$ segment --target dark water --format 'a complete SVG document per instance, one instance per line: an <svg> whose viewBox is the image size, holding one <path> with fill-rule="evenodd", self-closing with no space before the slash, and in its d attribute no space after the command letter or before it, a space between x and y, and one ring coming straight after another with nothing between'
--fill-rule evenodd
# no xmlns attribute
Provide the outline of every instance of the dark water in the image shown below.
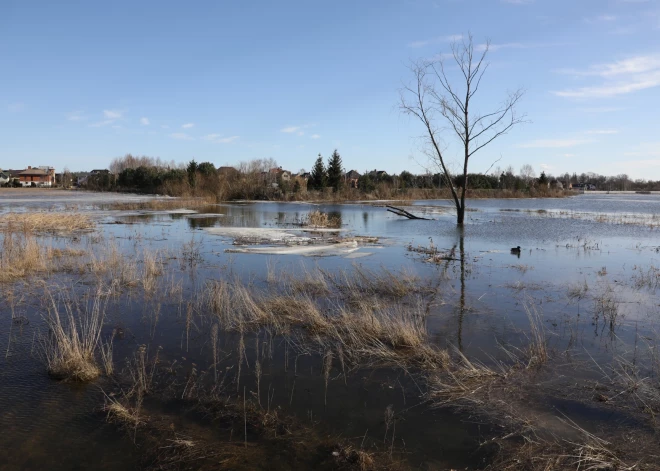
<svg viewBox="0 0 660 471"><path fill-rule="evenodd" d="M660 266L660 237L654 221L660 198L647 195L584 195L567 199L471 200L468 222L462 231L456 228L448 201L417 201L410 210L434 219L429 221L402 219L377 206L367 204L325 205L267 203L214 205L199 211L213 216L151 212L95 210L107 197L82 195L59 200L24 197L0 198L0 211L44 208L56 210L74 205L98 218L104 242L116 244L122 252L139 257L143 247L179 254L188 243L200 257L188 265L180 256L169 261L167 276L182 282L184 297L194 294L206 281L232 275L264 285L268 266L276 272L294 274L317 267L332 271L357 265L370 269L409 270L428 282L448 276L429 322L433 341L444 347L461 349L467 356L487 361L501 357L501 345L525 345L529 324L524 304L533 305L541 312L551 348L606 364L616 354L636 353L641 336L649 348L657 345L658 299L653 289L633 286L638 274ZM107 384L80 386L52 381L46 374L35 344L43 326L40 320L42 291L28 282L17 287L0 286L3 302L0 308L0 458L0 469L122 469L137 467L140 453L125 435L103 419L99 387L112 387ZM319 355L300 356L295 374L285 363L282 339L269 339L274 345L272 358L264 365L263 387L273 392L273 402L303 420L317 421L330 432L350 438L369 434L375 441L384 434L383 411L390 405L400 416L396 432L411 464L422 469L478 466L483 458L475 450L488 428L450 410L430 410L410 377L395 369L357 370L348 381L330 381L326 403ZM115 343L115 362L129 358L141 343L162 347L162 360L175 361L187 368L209 364L208 340L201 327L184 346L180 305L126 295L110 304L103 337L119 326L128 333ZM344 234L379 237L377 245L363 245L354 253L323 257L229 253L234 238L212 232L213 228L234 227L293 229L309 211L317 209L340 218ZM466 263L426 264L425 257L406 248L432 245L444 250L464 250ZM607 291L617 300L618 314L613 326L603 320L592 298ZM571 410L587 424L603 419L589 410L561 402L547 405ZM562 375L580 377L599 376L592 368L567 368ZM591 297L569 297L570 288L587 283ZM21 292L22 299L11 310L7 301L10 290ZM227 351L236 347L235 335L222 337ZM28 324L12 324L12 312L30 319ZM157 329L151 331L150 323L155 311L161 313ZM83 247L94 247L88 236L75 243ZM253 372L245 371L245 381L251 386ZM522 248L519 256L509 253L516 245ZM75 283L73 274L60 279ZM56 244L70 245L68 240L54 240ZM253 350L253 338L245 342ZM232 358L224 366L236 364Z"/></svg>

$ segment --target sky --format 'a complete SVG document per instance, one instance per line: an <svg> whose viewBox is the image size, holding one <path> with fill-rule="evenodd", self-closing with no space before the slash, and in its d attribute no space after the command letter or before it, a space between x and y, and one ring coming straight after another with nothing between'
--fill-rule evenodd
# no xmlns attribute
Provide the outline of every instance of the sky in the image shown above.
<svg viewBox="0 0 660 471"><path fill-rule="evenodd" d="M257 158L272 158L288 170L310 169L319 152L326 158L337 148L347 169L423 172L428 166L421 138L423 127L399 110L399 90L412 79L410 62L447 58L451 42L472 34L477 48L489 40L488 69L472 109L485 114L505 98L508 92L522 87L526 92L517 109L529 120L478 152L470 161L470 171L484 172L494 163L503 168L531 164L536 173L593 172L610 175L625 173L632 178L660 179L660 0L312 0L120 1L113 2L4 0L0 4L0 169L46 165L77 171L106 168L112 158L130 153L181 162L193 159L226 166ZM461 158L450 133L442 134L448 160Z"/></svg>

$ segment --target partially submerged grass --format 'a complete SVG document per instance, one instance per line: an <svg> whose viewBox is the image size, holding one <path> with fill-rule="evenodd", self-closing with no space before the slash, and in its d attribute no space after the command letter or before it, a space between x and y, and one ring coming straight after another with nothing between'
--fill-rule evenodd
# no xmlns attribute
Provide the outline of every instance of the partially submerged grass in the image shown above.
<svg viewBox="0 0 660 471"><path fill-rule="evenodd" d="M5 232L3 235L2 252L0 254L0 282L10 282L38 273L43 273L49 271L49 253L47 249L39 244L35 238L30 235L10 232Z"/></svg>
<svg viewBox="0 0 660 471"><path fill-rule="evenodd" d="M100 288L88 302L82 305L64 296L57 301L50 292L46 313L44 319L50 331L41 337L41 350L47 364L49 374L57 379L87 382L95 379L100 373L96 358L105 314L106 305Z"/></svg>
<svg viewBox="0 0 660 471"><path fill-rule="evenodd" d="M203 197L189 198L153 198L135 202L118 202L103 206L104 209L123 211L147 210L158 211L166 210L187 209L198 208L216 204L217 202L215 197Z"/></svg>
<svg viewBox="0 0 660 471"><path fill-rule="evenodd" d="M253 332L265 327L279 334L289 334L295 330L309 336L326 352L341 349L344 357L354 362L393 363L401 365L424 364L430 367L437 367L446 361L446 352L429 344L426 323L430 299L424 299L420 293L436 294L427 287L420 288L413 285L415 279L412 275L403 273L398 276L390 272L371 277L365 270L358 269L352 274L343 272L337 277L326 274L315 283L305 282L298 283L285 281L281 291L274 293L247 286L240 282L215 281L208 283L203 297L205 305L214 315L223 329L240 332ZM319 285L330 293L323 297L318 297ZM334 307L327 304L328 298L335 298ZM324 283L329 276L330 284Z"/></svg>
<svg viewBox="0 0 660 471"><path fill-rule="evenodd" d="M25 213L8 213L0 216L0 229L21 232L25 234L45 233L52 234L66 234L83 231L89 231L95 229L95 224L89 215L78 213L42 212L29 212Z"/></svg>
<svg viewBox="0 0 660 471"><path fill-rule="evenodd" d="M337 228L341 226L341 221L338 217L330 216L326 213L317 210L309 213L306 218L304 225L315 228Z"/></svg>

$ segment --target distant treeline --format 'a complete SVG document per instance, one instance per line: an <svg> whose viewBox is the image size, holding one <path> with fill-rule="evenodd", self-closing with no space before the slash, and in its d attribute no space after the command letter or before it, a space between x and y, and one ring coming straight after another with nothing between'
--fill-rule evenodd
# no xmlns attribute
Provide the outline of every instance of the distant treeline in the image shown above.
<svg viewBox="0 0 660 471"><path fill-rule="evenodd" d="M186 164L167 163L157 158L128 155L113 159L107 171L95 171L86 178L85 185L88 189L100 191L117 191L180 196L212 196L219 200L235 200L242 199L265 200L347 199L445 198L449 196L449 189L441 173L414 174L408 171L393 175L380 170L345 172L339 153L335 151L329 159L327 166L319 154L309 174L303 170L293 174L279 167L273 159L262 159L243 162L233 167L217 167L211 162L198 163L192 160ZM542 173L539 178L526 174L515 175L510 168L498 174L467 174L468 188L472 197L504 197L563 196L564 192L551 187L550 182L556 179ZM464 183L461 175L453 178L453 186L460 187Z"/></svg>

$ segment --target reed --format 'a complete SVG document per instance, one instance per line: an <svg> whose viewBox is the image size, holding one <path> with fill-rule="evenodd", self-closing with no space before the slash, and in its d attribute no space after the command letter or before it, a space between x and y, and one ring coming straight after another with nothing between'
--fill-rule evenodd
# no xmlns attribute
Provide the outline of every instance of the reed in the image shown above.
<svg viewBox="0 0 660 471"><path fill-rule="evenodd" d="M40 343L42 352L47 364L49 374L56 379L61 379L85 382L95 379L100 373L96 358L107 302L103 298L102 292L100 288L93 295L92 300L81 306L63 294L58 303L51 293L47 293L49 299L47 313L44 317L50 333L41 337Z"/></svg>
<svg viewBox="0 0 660 471"><path fill-rule="evenodd" d="M309 213L305 219L303 224L309 227L316 228L337 228L341 226L341 220L334 216L330 216L326 213L317 210Z"/></svg>
<svg viewBox="0 0 660 471"><path fill-rule="evenodd" d="M95 223L90 216L82 213L46 212L28 212L24 213L8 213L0 216L0 229L19 232L26 234L32 234L43 233L64 235L82 231L92 231L95 227Z"/></svg>

